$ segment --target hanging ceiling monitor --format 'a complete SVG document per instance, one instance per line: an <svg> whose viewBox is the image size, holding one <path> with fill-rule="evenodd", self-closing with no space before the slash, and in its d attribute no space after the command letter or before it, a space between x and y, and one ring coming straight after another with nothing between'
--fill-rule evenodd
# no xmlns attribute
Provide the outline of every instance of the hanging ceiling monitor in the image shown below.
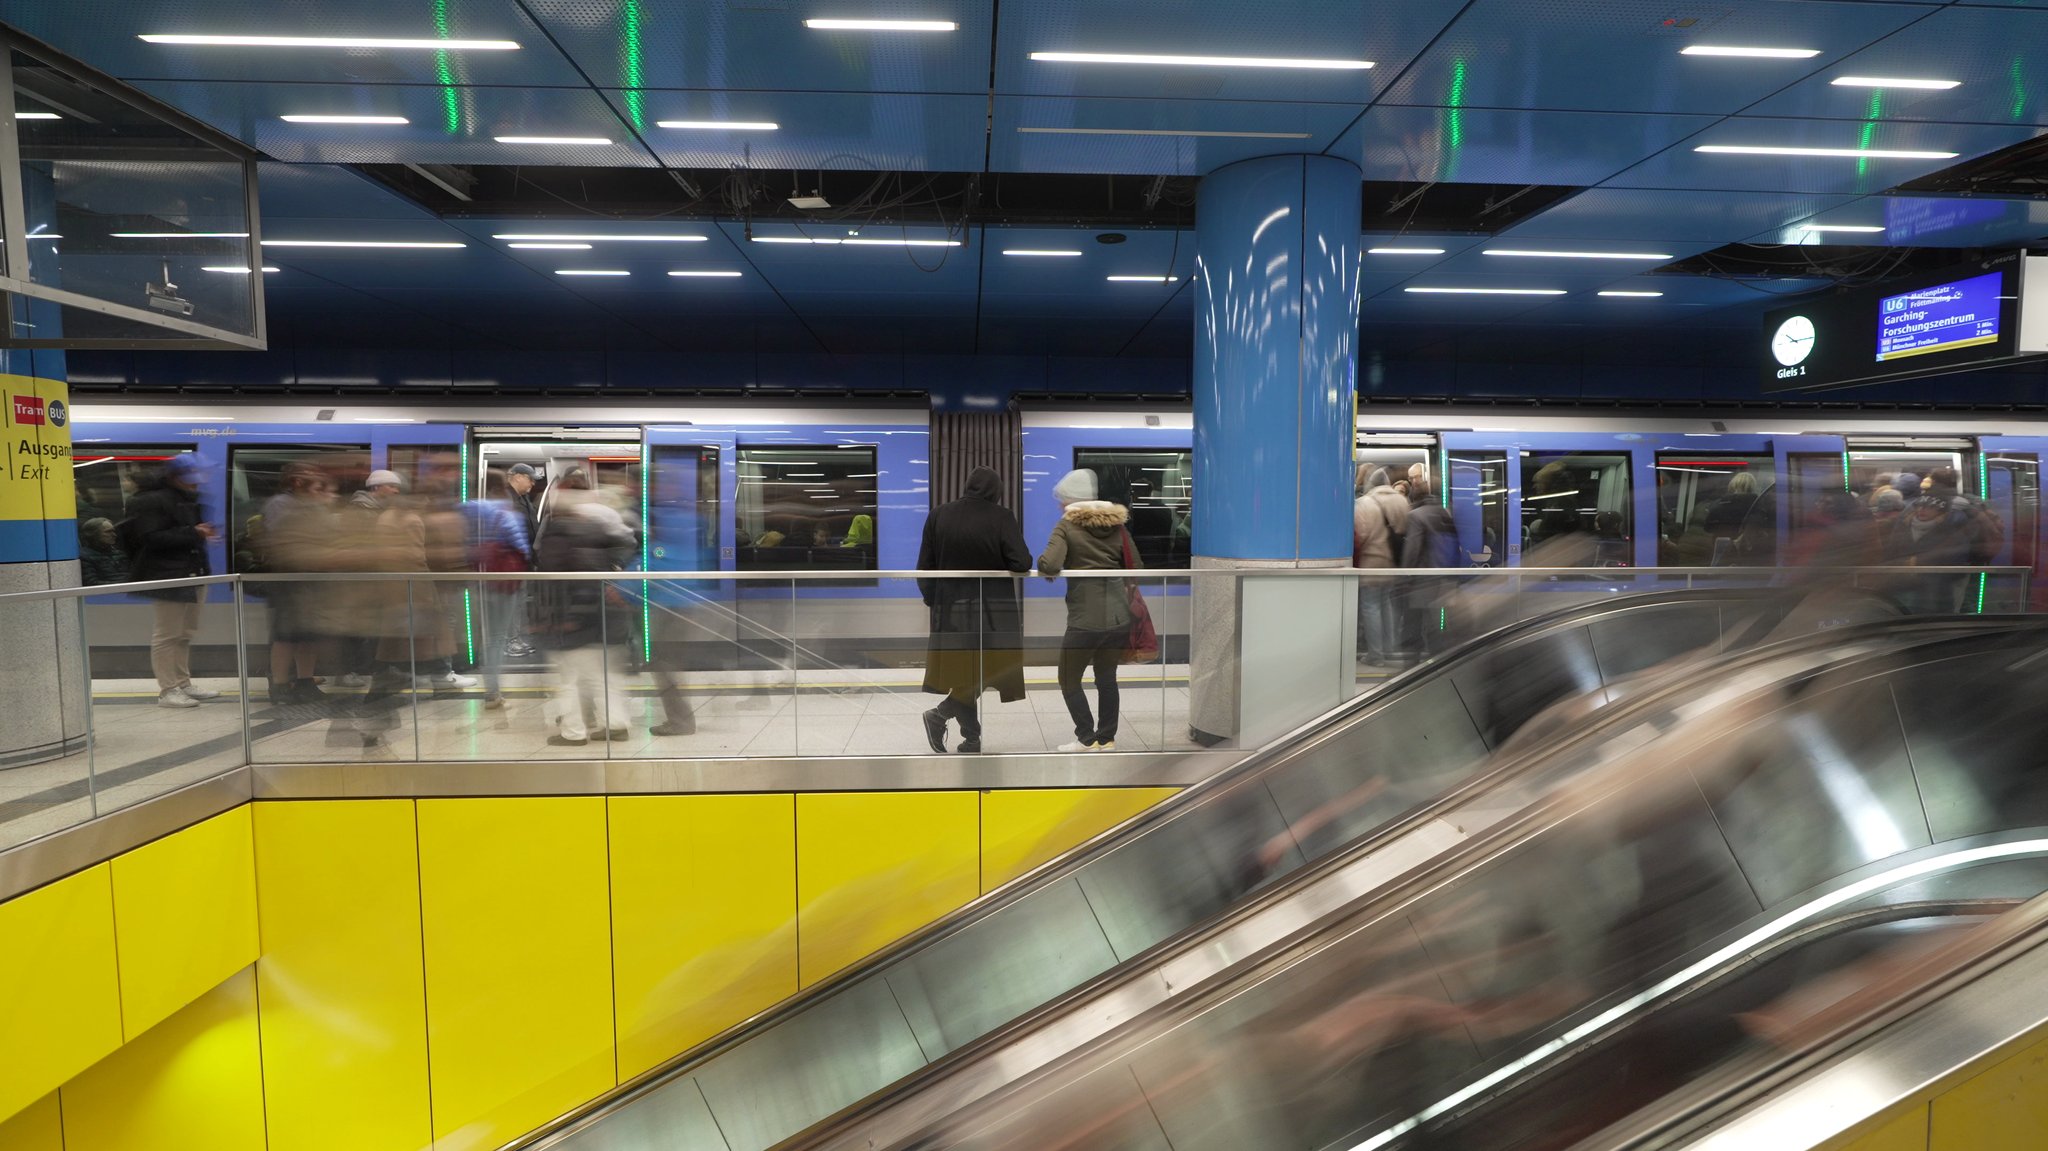
<svg viewBox="0 0 2048 1151"><path fill-rule="evenodd" d="M1933 274L1842 293L1767 313L1761 334L1765 391L1810 390L1895 380L1995 366L2048 353L2048 259L2015 252Z"/></svg>

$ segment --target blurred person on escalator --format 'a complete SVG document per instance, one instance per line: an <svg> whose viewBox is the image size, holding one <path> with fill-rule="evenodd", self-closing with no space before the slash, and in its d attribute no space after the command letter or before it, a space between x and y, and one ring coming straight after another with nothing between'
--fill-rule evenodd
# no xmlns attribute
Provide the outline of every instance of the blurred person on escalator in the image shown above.
<svg viewBox="0 0 2048 1151"><path fill-rule="evenodd" d="M173 458L129 504L129 519L118 529L130 555L133 580L144 583L210 575L207 547L221 538L218 526L206 520L199 496L201 465L195 455L183 454ZM159 687L158 706L176 709L190 708L221 693L192 684L189 648L200 619L200 588L184 586L141 593L155 601L150 651L152 668Z"/></svg>
<svg viewBox="0 0 2048 1151"><path fill-rule="evenodd" d="M934 752L946 753L947 723L956 721L962 733L958 751L970 754L982 751L979 700L985 689L995 687L1004 703L1022 700L1025 695L1022 644L1022 614L1016 578L918 579L919 591L928 609L930 630L923 691L946 697L921 716L927 740ZM917 567L922 571L992 570L1024 575L1033 563L1016 516L1002 505L1002 479L992 468L978 467L970 473L961 497L934 508L926 520Z"/></svg>
<svg viewBox="0 0 2048 1151"><path fill-rule="evenodd" d="M1058 667L1058 684L1074 724L1075 739L1056 748L1063 753L1114 750L1119 714L1118 666L1128 649L1133 618L1125 579L1069 579L1065 595L1067 618ZM1038 572L1050 581L1066 570L1114 570L1135 566L1135 548L1127 531L1128 509L1113 502L1099 499L1096 472L1081 468L1068 473L1053 489L1063 511L1037 563ZM1082 682L1083 672L1093 668L1100 716L1091 713Z"/></svg>
<svg viewBox="0 0 2048 1151"><path fill-rule="evenodd" d="M1363 569L1392 569L1400 566L1401 551L1410 513L1409 498L1393 486L1386 468L1361 465L1357 474L1358 481L1353 520L1353 566ZM1388 668L1396 666L1400 636L1398 589L1392 578L1360 577L1358 600L1358 663L1368 668Z"/></svg>

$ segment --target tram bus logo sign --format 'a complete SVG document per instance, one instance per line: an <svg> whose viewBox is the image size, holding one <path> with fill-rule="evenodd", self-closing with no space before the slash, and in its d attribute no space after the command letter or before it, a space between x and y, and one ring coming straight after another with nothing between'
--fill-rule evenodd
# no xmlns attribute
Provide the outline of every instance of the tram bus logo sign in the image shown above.
<svg viewBox="0 0 2048 1151"><path fill-rule="evenodd" d="M12 400L12 412L13 422L18 425L45 425L45 402L43 398L35 396L13 395Z"/></svg>
<svg viewBox="0 0 2048 1151"><path fill-rule="evenodd" d="M65 426L68 419L68 414L66 406L61 400L52 399L47 402L46 409L46 416L50 426L61 428Z"/></svg>

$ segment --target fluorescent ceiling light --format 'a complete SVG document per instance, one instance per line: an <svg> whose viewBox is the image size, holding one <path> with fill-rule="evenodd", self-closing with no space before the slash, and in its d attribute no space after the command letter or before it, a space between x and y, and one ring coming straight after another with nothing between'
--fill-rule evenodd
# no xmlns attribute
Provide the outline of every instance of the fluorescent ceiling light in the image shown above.
<svg viewBox="0 0 2048 1151"><path fill-rule="evenodd" d="M409 125L409 120L402 116L360 115L294 114L280 116L280 120L291 123L353 125Z"/></svg>
<svg viewBox="0 0 2048 1151"><path fill-rule="evenodd" d="M208 273L240 274L245 275L249 274L249 269L245 266L203 266L201 270ZM264 266L260 269L265 273L274 273L280 271L279 267L269 266Z"/></svg>
<svg viewBox="0 0 2048 1151"><path fill-rule="evenodd" d="M871 246L961 247L961 241L953 240L881 238L787 237L756 236L752 238L753 242L794 244Z"/></svg>
<svg viewBox="0 0 2048 1151"><path fill-rule="evenodd" d="M1502 249L1487 249L1482 253L1487 256L1547 258L1592 259L1667 260L1674 258L1671 254L1661 253L1600 252L1584 251Z"/></svg>
<svg viewBox="0 0 2048 1151"><path fill-rule="evenodd" d="M630 235L590 234L513 233L493 234L492 239L511 241L591 243L598 242L704 242L708 237L701 235L681 234Z"/></svg>
<svg viewBox="0 0 2048 1151"><path fill-rule="evenodd" d="M1871 233L1882 233L1887 230L1885 226L1871 225L1801 225L1802 230L1809 232Z"/></svg>
<svg viewBox="0 0 2048 1151"><path fill-rule="evenodd" d="M1361 70L1373 68L1373 62L1362 60L1318 58L1287 58L1071 52L1032 52L1029 59L1046 62L1268 68L1322 70Z"/></svg>
<svg viewBox="0 0 2048 1151"><path fill-rule="evenodd" d="M1935 90L1949 90L1960 86L1961 81L1928 79L1842 76L1830 80L1833 86Z"/></svg>
<svg viewBox="0 0 2048 1151"><path fill-rule="evenodd" d="M26 239L33 240L60 240L64 237L58 233L37 232L26 235Z"/></svg>
<svg viewBox="0 0 2048 1151"><path fill-rule="evenodd" d="M613 143L609 138L599 137L514 136L495 136L495 142L512 145L604 146Z"/></svg>
<svg viewBox="0 0 2048 1151"><path fill-rule="evenodd" d="M934 32L948 32L957 30L958 24L952 21L931 20L847 19L825 18L812 18L804 21L806 27L818 30L909 31Z"/></svg>
<svg viewBox="0 0 2048 1151"><path fill-rule="evenodd" d="M1006 249L1001 253L1006 256L1033 257L1078 257L1084 255L1081 250L1027 249Z"/></svg>
<svg viewBox="0 0 2048 1151"><path fill-rule="evenodd" d="M202 46L405 49L423 49L441 51L508 51L520 48L516 41L409 38L316 37L238 35L143 34L137 38L152 44Z"/></svg>
<svg viewBox="0 0 2048 1151"><path fill-rule="evenodd" d="M1681 54L1695 56L1786 59L1805 59L1818 56L1821 51L1811 49L1733 46L1692 45L1682 49Z"/></svg>
<svg viewBox="0 0 2048 1151"><path fill-rule="evenodd" d="M780 125L775 122L759 121L711 121L689 120L657 120L657 127L668 129L691 130L747 130L770 131L778 130Z"/></svg>
<svg viewBox="0 0 2048 1151"><path fill-rule="evenodd" d="M248 238L249 232L119 232L108 234L114 238L143 239L223 238Z"/></svg>
<svg viewBox="0 0 2048 1151"><path fill-rule="evenodd" d="M259 242L264 247L328 248L343 249L459 249L467 247L465 243L455 242L369 241L317 240L276 240L266 239Z"/></svg>
<svg viewBox="0 0 2048 1151"><path fill-rule="evenodd" d="M1439 255L1444 254L1446 250L1441 248L1409 247L1376 247L1367 250L1367 254L1396 256L1419 255Z"/></svg>
<svg viewBox="0 0 2048 1151"><path fill-rule="evenodd" d="M1024 134L1052 134L1224 138L1272 139L1308 139L1313 134L1304 132L1277 132L1112 128L1030 127L1020 126L1017 131Z"/></svg>
<svg viewBox="0 0 2048 1151"><path fill-rule="evenodd" d="M1935 160L1956 158L1959 153L1948 151L1916 151L1860 148L1835 148L1723 145L1700 145L1693 150L1699 153L1848 158L1907 159Z"/></svg>
<svg viewBox="0 0 2048 1151"><path fill-rule="evenodd" d="M509 243L508 247L514 249L545 250L590 250L592 245L588 243Z"/></svg>
<svg viewBox="0 0 2048 1151"><path fill-rule="evenodd" d="M1110 282L1133 282L1164 283L1175 282L1180 278L1176 276L1148 275L1109 275L1105 279Z"/></svg>
<svg viewBox="0 0 2048 1151"><path fill-rule="evenodd" d="M592 276L623 277L630 276L630 271L621 269L557 269L555 274L563 276Z"/></svg>
<svg viewBox="0 0 2048 1151"><path fill-rule="evenodd" d="M1462 294L1485 295L1541 296L1561 296L1567 294L1565 290L1553 289L1459 287L1408 287L1403 290L1408 293L1421 294Z"/></svg>
<svg viewBox="0 0 2048 1151"><path fill-rule="evenodd" d="M667 274L673 277L698 278L736 278L742 275L741 271L731 270L671 270Z"/></svg>
<svg viewBox="0 0 2048 1151"><path fill-rule="evenodd" d="M1654 291L1606 290L1602 290L1597 293L1600 297L1623 298L1661 298L1665 293Z"/></svg>
<svg viewBox="0 0 2048 1151"><path fill-rule="evenodd" d="M62 118L58 113L45 111L18 111L13 114L16 120L56 121Z"/></svg>

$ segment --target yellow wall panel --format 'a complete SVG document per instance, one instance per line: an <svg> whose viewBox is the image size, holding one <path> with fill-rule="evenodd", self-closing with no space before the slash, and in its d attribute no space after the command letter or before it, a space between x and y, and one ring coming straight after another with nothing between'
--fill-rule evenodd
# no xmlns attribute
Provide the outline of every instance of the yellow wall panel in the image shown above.
<svg viewBox="0 0 2048 1151"><path fill-rule="evenodd" d="M1932 1151L1988 1151L1992 1149L2048 1147L2048 1040L2040 1041L1988 1068L1933 1100L1929 1145Z"/></svg>
<svg viewBox="0 0 2048 1151"><path fill-rule="evenodd" d="M1922 1103L1854 1137L1828 1144L1828 1151L1929 1151L1929 1113L1927 1103Z"/></svg>
<svg viewBox="0 0 2048 1151"><path fill-rule="evenodd" d="M21 1111L120 1045L122 1036L112 899L108 867L100 865L0 904L0 1120Z"/></svg>
<svg viewBox="0 0 2048 1151"><path fill-rule="evenodd" d="M0 1151L63 1151L60 1108L58 1094L53 1091L11 1117L0 1121Z"/></svg>
<svg viewBox="0 0 2048 1151"><path fill-rule="evenodd" d="M795 798L788 794L612 797L609 801L613 949L620 1079L631 1078L797 991Z"/></svg>
<svg viewBox="0 0 2048 1151"><path fill-rule="evenodd" d="M263 958L257 968L268 1125L272 1143L281 1151L411 1151L431 1141L417 844L412 800L264 802L255 806L255 845Z"/></svg>
<svg viewBox="0 0 2048 1151"><path fill-rule="evenodd" d="M973 791L822 794L797 795L800 976L806 987L976 897L979 888L979 795Z"/></svg>
<svg viewBox="0 0 2048 1151"><path fill-rule="evenodd" d="M245 805L115 858L111 864L124 1031L130 1041L256 959L258 950L251 810Z"/></svg>
<svg viewBox="0 0 2048 1151"><path fill-rule="evenodd" d="M68 1083L61 1092L65 1151L266 1151L254 972L244 969Z"/></svg>
<svg viewBox="0 0 2048 1151"><path fill-rule="evenodd" d="M981 891L992 890L1176 793L1174 788L1104 788L989 791L982 793L982 840Z"/></svg>
<svg viewBox="0 0 2048 1151"><path fill-rule="evenodd" d="M434 1131L437 1151L495 1147L615 1085L605 799L598 797L421 800L417 806Z"/></svg>

